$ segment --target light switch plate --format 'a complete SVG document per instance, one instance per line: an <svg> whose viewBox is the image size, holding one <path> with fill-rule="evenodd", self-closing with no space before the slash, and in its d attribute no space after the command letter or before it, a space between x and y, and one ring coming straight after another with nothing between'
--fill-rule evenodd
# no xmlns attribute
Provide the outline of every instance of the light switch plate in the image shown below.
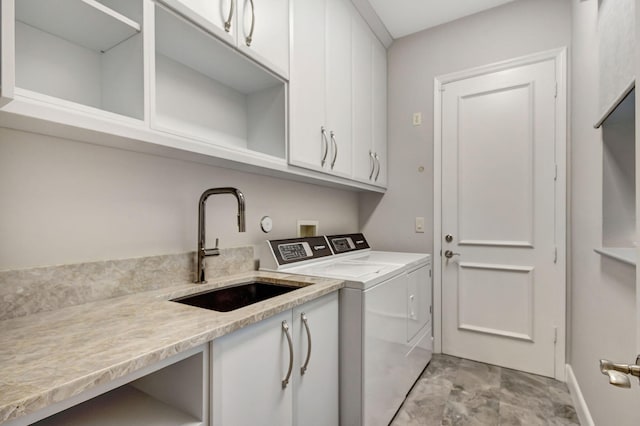
<svg viewBox="0 0 640 426"><path fill-rule="evenodd" d="M425 221L424 217L416 217L415 220L415 232L418 233L424 233Z"/></svg>
<svg viewBox="0 0 640 426"><path fill-rule="evenodd" d="M413 125L416 126L421 126L422 122L422 114L419 112L415 112L417 113L413 113Z"/></svg>

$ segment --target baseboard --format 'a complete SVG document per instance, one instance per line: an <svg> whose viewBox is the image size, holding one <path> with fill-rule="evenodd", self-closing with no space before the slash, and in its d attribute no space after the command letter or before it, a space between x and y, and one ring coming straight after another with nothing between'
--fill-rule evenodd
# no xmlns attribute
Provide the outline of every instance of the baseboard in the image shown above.
<svg viewBox="0 0 640 426"><path fill-rule="evenodd" d="M585 400L583 396L576 378L570 365L566 364L566 382L569 389L578 418L582 426L596 426L592 418Z"/></svg>

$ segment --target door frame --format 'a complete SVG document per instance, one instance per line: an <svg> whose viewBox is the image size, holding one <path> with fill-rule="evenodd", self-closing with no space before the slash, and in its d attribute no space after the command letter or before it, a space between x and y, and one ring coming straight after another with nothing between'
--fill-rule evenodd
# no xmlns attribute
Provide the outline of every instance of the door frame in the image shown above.
<svg viewBox="0 0 640 426"><path fill-rule="evenodd" d="M434 232L433 237L433 308L434 353L442 353L442 347L442 217L442 94L445 84L512 68L554 59L557 85L557 96L555 117L556 121L556 145L555 150L557 169L557 178L555 202L557 261L564 269L564 281L557 294L563 314L559 320L555 354L555 379L565 381L567 331L566 330L568 269L567 264L568 255L567 250L568 228L567 171L569 170L567 150L568 145L567 108L567 47L545 51L461 71L434 77L434 162L433 166L434 176L433 209Z"/></svg>

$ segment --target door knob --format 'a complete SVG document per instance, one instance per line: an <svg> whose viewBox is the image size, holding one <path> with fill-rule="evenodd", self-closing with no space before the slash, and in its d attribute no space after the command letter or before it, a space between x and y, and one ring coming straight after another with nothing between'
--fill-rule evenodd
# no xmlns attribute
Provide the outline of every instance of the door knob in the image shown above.
<svg viewBox="0 0 640 426"><path fill-rule="evenodd" d="M615 386L626 388L630 388L630 381L628 375L640 378L640 354L636 359L636 365L619 364L603 359L600 360L600 369L601 373L609 377L609 383Z"/></svg>
<svg viewBox="0 0 640 426"><path fill-rule="evenodd" d="M459 253L454 253L454 252L450 250L446 250L444 253L444 256L449 259L453 257L454 256L458 256L461 254Z"/></svg>

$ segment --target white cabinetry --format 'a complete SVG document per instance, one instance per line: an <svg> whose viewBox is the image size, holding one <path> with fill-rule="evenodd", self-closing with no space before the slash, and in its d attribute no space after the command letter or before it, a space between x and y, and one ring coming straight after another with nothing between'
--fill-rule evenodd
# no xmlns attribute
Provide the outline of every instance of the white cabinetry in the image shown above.
<svg viewBox="0 0 640 426"><path fill-rule="evenodd" d="M386 51L384 47L371 32L362 18L358 15L354 15L352 25L353 60L352 64L353 84L353 177L358 180L385 187L387 182L386 166L387 144L387 129L386 125L387 103L387 70Z"/></svg>
<svg viewBox="0 0 640 426"><path fill-rule="evenodd" d="M286 86L284 81L267 72L243 56L235 54L231 49L203 30L165 8L160 6L150 6L148 14L155 30L151 38L155 43L155 54L152 59L150 76L151 106L151 125L155 129L206 144L261 153L280 158L285 157L286 127Z"/></svg>
<svg viewBox="0 0 640 426"><path fill-rule="evenodd" d="M70 426L90 426L119 425L142 426L146 425L169 426L195 426L208 425L208 370L209 366L208 346L206 345L180 354L105 385L99 386L70 399L48 407L31 415L9 422L7 426L34 424L41 426L65 425Z"/></svg>
<svg viewBox="0 0 640 426"><path fill-rule="evenodd" d="M338 306L337 293L332 293L317 300L267 319L212 341L212 425L301 425L305 424L338 425ZM302 313L308 319L309 335L302 321ZM306 362L307 368L303 375L302 368ZM308 345L310 336L313 345ZM310 346L313 352L308 352Z"/></svg>
<svg viewBox="0 0 640 426"><path fill-rule="evenodd" d="M265 65L284 78L288 78L289 62L289 0L160 0L165 4L218 37Z"/></svg>
<svg viewBox="0 0 640 426"><path fill-rule="evenodd" d="M292 2L292 15L293 39L291 57L290 101L290 133L289 160L291 164L346 177L351 177L351 117L352 105L351 82L351 15L355 13L350 2L343 0L311 0L303 2Z"/></svg>

